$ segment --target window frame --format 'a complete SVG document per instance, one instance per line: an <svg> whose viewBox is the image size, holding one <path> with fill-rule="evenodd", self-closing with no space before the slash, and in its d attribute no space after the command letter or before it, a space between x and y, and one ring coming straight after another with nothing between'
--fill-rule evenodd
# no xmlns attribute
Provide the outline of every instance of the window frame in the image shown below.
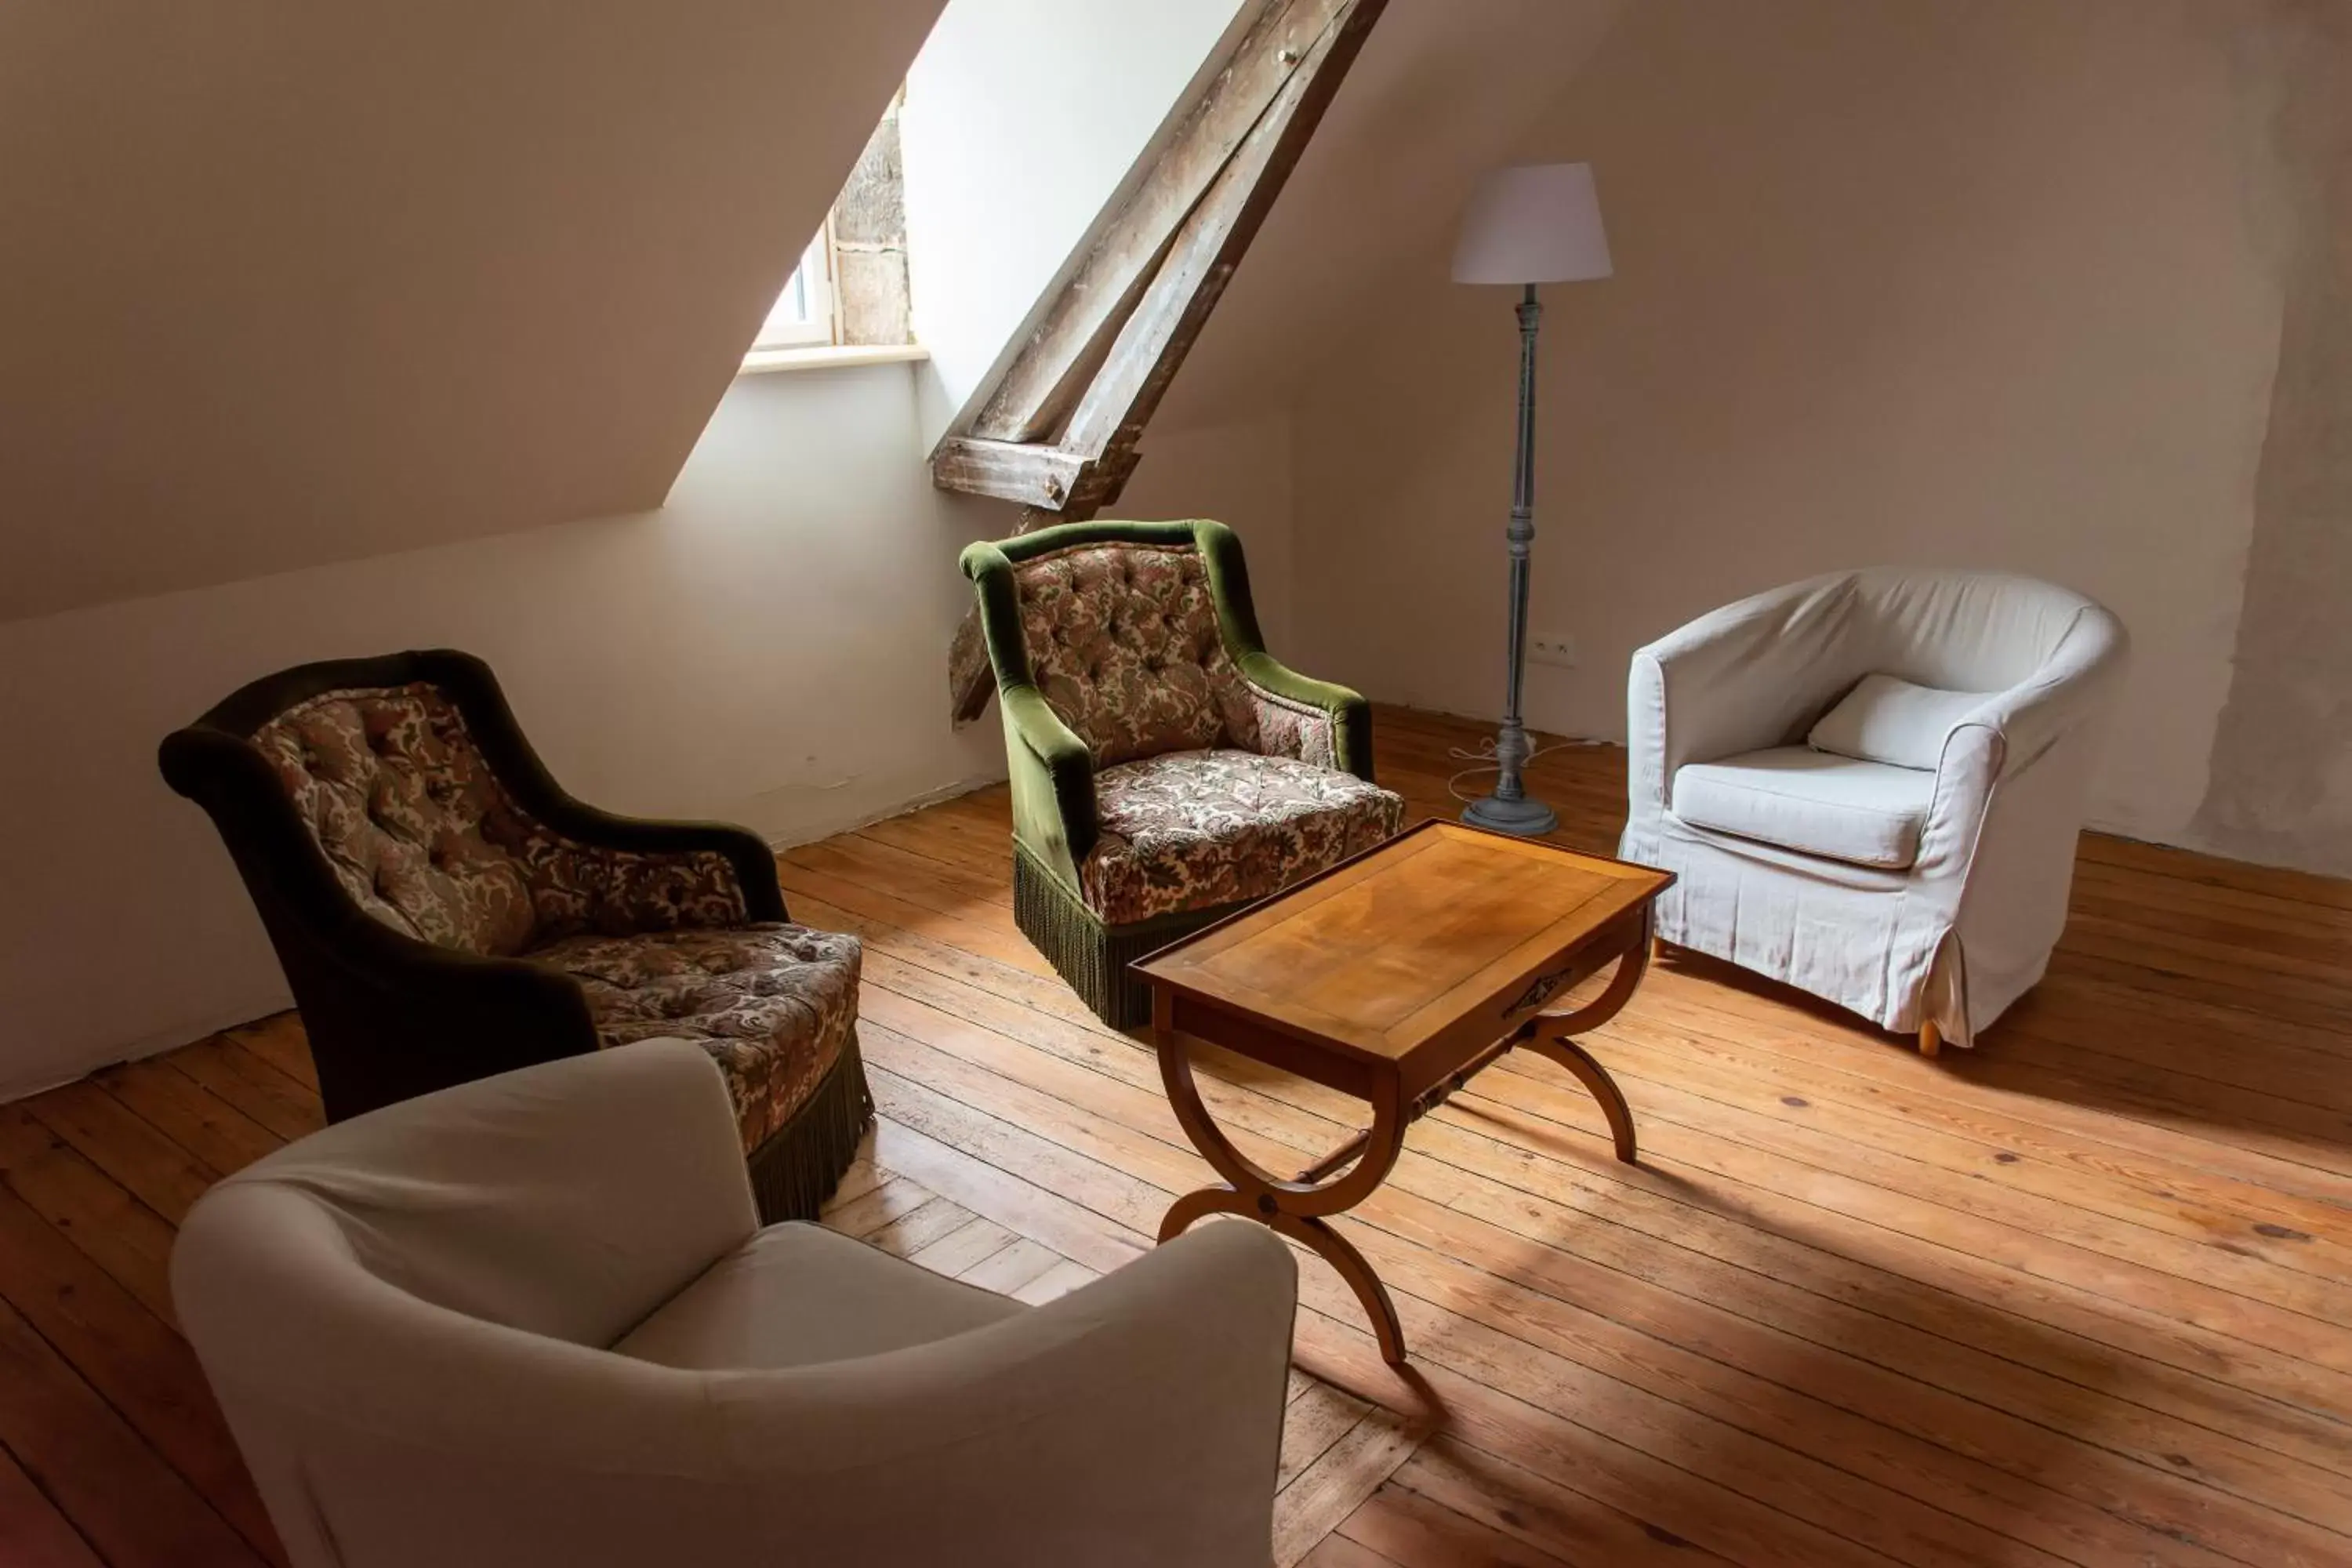
<svg viewBox="0 0 2352 1568"><path fill-rule="evenodd" d="M839 316L834 279L837 269L831 212L811 241L778 298L778 306L797 282L803 298L802 320L779 321L772 308L749 352L755 353L793 349L835 346L839 340Z"/></svg>

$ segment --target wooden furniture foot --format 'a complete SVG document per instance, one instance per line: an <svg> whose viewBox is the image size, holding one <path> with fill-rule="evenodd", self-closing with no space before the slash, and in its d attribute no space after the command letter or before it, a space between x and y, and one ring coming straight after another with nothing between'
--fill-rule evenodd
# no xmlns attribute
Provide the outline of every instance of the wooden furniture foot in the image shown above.
<svg viewBox="0 0 2352 1568"><path fill-rule="evenodd" d="M1938 1055L1941 1042L1940 1033L1936 1024L1930 1019L1921 1025L1918 1034L1919 1050L1923 1057L1932 1058Z"/></svg>
<svg viewBox="0 0 2352 1568"><path fill-rule="evenodd" d="M1401 1367L1407 1360L1401 1321L1384 1285L1358 1248L1321 1217L1292 1215L1277 1207L1270 1212L1227 1185L1199 1190L1179 1198L1164 1216L1157 1240L1164 1244L1209 1214L1228 1213L1257 1219L1282 1236L1302 1245L1328 1263L1355 1294L1369 1319L1384 1362Z"/></svg>

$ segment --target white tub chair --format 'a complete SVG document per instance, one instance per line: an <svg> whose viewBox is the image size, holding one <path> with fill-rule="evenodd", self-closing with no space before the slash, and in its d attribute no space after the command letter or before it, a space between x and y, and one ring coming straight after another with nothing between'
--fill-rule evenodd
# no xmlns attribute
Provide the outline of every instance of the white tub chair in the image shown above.
<svg viewBox="0 0 2352 1568"><path fill-rule="evenodd" d="M656 1040L515 1071L376 1110L299 1142L215 1187L190 1214L171 1261L175 1304L295 1567L745 1564L784 1565L1123 1563L1265 1568L1297 1281L1287 1247L1255 1225L1204 1226L1048 1305L1028 1309L804 1223L759 1228L726 1085L704 1049Z"/></svg>
<svg viewBox="0 0 2352 1568"><path fill-rule="evenodd" d="M1656 909L1660 940L1711 954L1836 1003L1893 1031L1916 1034L1930 1056L1943 1040L1967 1045L2041 977L2063 926L2086 786L2127 638L2111 613L2072 591L2016 575L1954 571L1875 569L1829 575L1772 590L1715 612L1635 652L1629 677L1629 813L1622 855L1678 874ZM1864 697L1822 727L1844 729L1841 750L1893 756L1914 765L1817 750L1806 743L1819 721L1873 674L1937 689L1908 711L1862 712ZM1856 713L1880 743L1854 745Z"/></svg>

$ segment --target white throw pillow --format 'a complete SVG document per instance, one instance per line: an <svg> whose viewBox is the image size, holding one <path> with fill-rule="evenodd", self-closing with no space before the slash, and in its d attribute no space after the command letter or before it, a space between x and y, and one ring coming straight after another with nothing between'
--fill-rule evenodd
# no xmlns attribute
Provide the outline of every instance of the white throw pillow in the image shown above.
<svg viewBox="0 0 2352 1568"><path fill-rule="evenodd" d="M1880 673L1867 676L1811 729L1807 744L1818 752L1929 772L1938 767L1945 742L1953 730L1975 710L1990 700L1995 693L1951 691L1920 686Z"/></svg>

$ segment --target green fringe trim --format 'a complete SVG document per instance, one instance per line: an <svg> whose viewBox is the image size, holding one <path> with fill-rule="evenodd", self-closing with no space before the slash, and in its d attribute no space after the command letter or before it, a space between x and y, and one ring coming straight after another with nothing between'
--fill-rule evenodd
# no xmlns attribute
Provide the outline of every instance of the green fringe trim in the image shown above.
<svg viewBox="0 0 2352 1568"><path fill-rule="evenodd" d="M1244 906L1234 903L1201 910L1179 910L1125 926L1108 926L1016 838L1014 842L1013 893L1016 925L1099 1019L1114 1028L1129 1031L1150 1022L1151 993L1148 984L1131 975L1129 965Z"/></svg>
<svg viewBox="0 0 2352 1568"><path fill-rule="evenodd" d="M876 1113L854 1030L836 1059L807 1100L789 1120L748 1156L747 1165L762 1224L814 1219L854 1159Z"/></svg>

